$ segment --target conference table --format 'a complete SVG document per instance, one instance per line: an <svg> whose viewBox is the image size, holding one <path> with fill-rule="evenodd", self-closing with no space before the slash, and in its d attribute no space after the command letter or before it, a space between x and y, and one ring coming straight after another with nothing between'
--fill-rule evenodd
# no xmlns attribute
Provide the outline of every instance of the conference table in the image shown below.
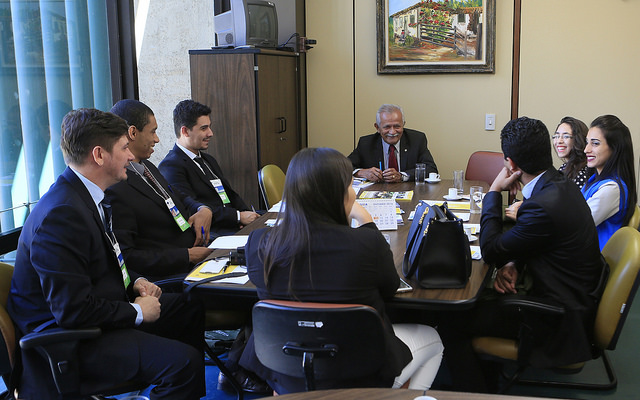
<svg viewBox="0 0 640 400"><path fill-rule="evenodd" d="M545 398L535 397L529 397L505 395L455 392L441 391L434 390L422 391L403 389L379 388L356 388L354 389L344 389L322 390L307 392L292 393L278 396L278 399L285 400L340 400L344 399L357 400L465 400L542 400Z"/></svg>
<svg viewBox="0 0 640 400"><path fill-rule="evenodd" d="M427 289L421 288L415 278L405 279L413 288L410 292L398 293L389 302L390 306L402 309L441 310L452 309L462 309L471 307L487 282L489 267L481 260L473 260L471 274L465 287L458 289ZM417 203L421 200L435 200L444 201L443 197L453 185L452 180L444 179L437 183L429 183L417 184L413 182L391 183L376 183L360 190L360 194L364 191L413 191L412 200L397 201L398 205L404 210L403 219L404 224L398 226L397 230L383 230L382 233L388 236L398 274L402 277L402 265L406 244L406 240L411 223L408 219L411 211L415 209ZM233 302L240 308L252 305L257 299L256 288L250 281L244 284L212 282L200 285L194 290L202 297L213 304L220 301L228 304ZM248 235L251 231L264 227L267 220L276 218L277 212L267 212L252 223L240 230L237 234L242 235ZM482 186L485 193L488 188L486 182L476 181L465 181L463 194L468 194L471 186ZM221 257L229 254L229 250L217 249L212 252L209 258ZM470 214L469 224L480 224L480 214ZM479 245L476 240L472 245ZM468 214L469 210L461 212ZM188 284L194 282L184 282Z"/></svg>

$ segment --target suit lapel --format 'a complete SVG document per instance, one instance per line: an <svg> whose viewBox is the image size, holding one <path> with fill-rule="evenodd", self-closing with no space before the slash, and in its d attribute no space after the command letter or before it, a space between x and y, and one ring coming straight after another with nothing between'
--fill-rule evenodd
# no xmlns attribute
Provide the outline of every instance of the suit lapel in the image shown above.
<svg viewBox="0 0 640 400"><path fill-rule="evenodd" d="M84 184L72 170L68 167L62 174L63 178L67 180L72 188L77 192L80 198L91 213L96 224L101 234L103 242L107 249L112 249L112 244L107 236L104 223L90 194ZM112 250L108 252L113 255L113 259L117 264L117 260Z"/></svg>
<svg viewBox="0 0 640 400"><path fill-rule="evenodd" d="M405 131L402 136L400 142L400 167L401 171L405 171L409 169L407 165L408 154L408 150L410 146L408 136Z"/></svg>
<svg viewBox="0 0 640 400"><path fill-rule="evenodd" d="M179 152L180 156L185 164L187 169L187 170L191 171L191 175L196 175L199 179L207 185L210 186L211 184L207 178L200 169L195 163L195 161L190 158L185 152L176 145L175 148L176 152Z"/></svg>
<svg viewBox="0 0 640 400"><path fill-rule="evenodd" d="M128 184L133 188L160 206L164 208L165 206L165 202L138 173L127 168Z"/></svg>

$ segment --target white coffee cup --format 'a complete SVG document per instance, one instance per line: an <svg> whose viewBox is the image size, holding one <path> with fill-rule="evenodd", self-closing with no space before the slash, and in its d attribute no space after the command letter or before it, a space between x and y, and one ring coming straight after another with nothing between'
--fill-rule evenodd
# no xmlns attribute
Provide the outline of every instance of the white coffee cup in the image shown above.
<svg viewBox="0 0 640 400"><path fill-rule="evenodd" d="M456 188L455 187L453 188L449 188L448 191L448 197L453 199L454 198L458 198L458 193Z"/></svg>
<svg viewBox="0 0 640 400"><path fill-rule="evenodd" d="M432 181L441 179L440 178L440 175L438 173L433 172L429 173L428 179Z"/></svg>

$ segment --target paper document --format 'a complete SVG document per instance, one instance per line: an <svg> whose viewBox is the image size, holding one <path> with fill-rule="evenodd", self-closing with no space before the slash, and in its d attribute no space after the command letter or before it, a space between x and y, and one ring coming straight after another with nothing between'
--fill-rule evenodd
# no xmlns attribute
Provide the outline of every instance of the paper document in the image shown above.
<svg viewBox="0 0 640 400"><path fill-rule="evenodd" d="M282 206L282 202L281 201L276 203L267 211L270 212L278 212L280 211Z"/></svg>
<svg viewBox="0 0 640 400"><path fill-rule="evenodd" d="M208 247L211 249L235 249L239 247L242 247L246 245L248 239L248 235L232 235L230 236L221 236L215 239Z"/></svg>
<svg viewBox="0 0 640 400"><path fill-rule="evenodd" d="M470 246L471 256L472 259L475 260L479 260L482 258L480 246Z"/></svg>
<svg viewBox="0 0 640 400"><path fill-rule="evenodd" d="M227 264L229 260L229 257L224 257L220 259L213 259L203 262L200 268L200 273L208 273L215 274L220 273Z"/></svg>
<svg viewBox="0 0 640 400"><path fill-rule="evenodd" d="M194 282L214 276L219 276L227 274L234 272L246 272L246 266L237 266L229 265L225 272L220 271L219 273L207 273L202 271L204 264L203 263L189 274L185 279L187 281L192 281ZM248 274L243 276L221 279L211 283L224 283L243 284L247 283L249 280Z"/></svg>
<svg viewBox="0 0 640 400"><path fill-rule="evenodd" d="M371 215L375 224L379 230L397 230L398 222L397 224L396 205L395 200L391 199L357 199L356 201L366 209Z"/></svg>

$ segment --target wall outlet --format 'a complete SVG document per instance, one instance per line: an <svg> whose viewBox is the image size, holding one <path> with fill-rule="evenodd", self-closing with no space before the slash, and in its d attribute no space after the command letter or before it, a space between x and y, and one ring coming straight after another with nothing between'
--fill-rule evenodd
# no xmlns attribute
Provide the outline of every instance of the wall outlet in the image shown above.
<svg viewBox="0 0 640 400"><path fill-rule="evenodd" d="M490 131L494 131L495 129L495 114L486 114L485 117L485 130Z"/></svg>

